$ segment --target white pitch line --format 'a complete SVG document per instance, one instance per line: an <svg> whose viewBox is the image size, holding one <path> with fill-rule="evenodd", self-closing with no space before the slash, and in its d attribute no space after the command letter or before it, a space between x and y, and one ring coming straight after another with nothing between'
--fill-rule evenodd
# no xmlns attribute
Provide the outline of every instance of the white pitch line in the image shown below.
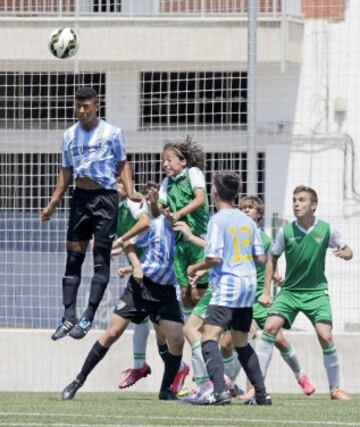
<svg viewBox="0 0 360 427"><path fill-rule="evenodd" d="M161 416L139 415L127 415L123 414L119 415L91 414L92 415L80 414L45 413L26 413L0 412L0 416L9 417L25 416L30 417L60 417L67 418L118 419L128 418L133 420L138 419L154 420L156 424L147 424L143 426L154 426L168 427L165 425L159 425L157 421L162 420L204 421L207 422L234 422L234 418L214 417L195 417ZM360 426L360 423L356 422L348 422L321 420L288 420L280 419L258 418L236 418L237 425L227 424L227 427L238 427L238 422L257 423L269 423L291 425L295 424L304 425L345 426ZM112 427L114 426L125 427L129 426L136 427L142 427L142 425L134 424L106 424L106 426ZM54 423L50 425L59 427L64 426L77 426L80 424L72 424ZM48 425L50 424L28 423L22 423L20 424L11 424L14 425L24 425L28 426L35 425ZM183 425L179 425L171 424L170 427L183 427ZM10 425L9 423L5 424L0 421L0 425ZM205 426L196 425L199 427L210 427L209 425ZM89 424L84 425L89 427ZM101 427L105 425L102 423Z"/></svg>

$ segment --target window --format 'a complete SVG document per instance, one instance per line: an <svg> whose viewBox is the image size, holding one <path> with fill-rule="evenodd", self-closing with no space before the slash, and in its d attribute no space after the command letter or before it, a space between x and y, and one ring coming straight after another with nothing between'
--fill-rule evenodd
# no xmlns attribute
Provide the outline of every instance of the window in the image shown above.
<svg viewBox="0 0 360 427"><path fill-rule="evenodd" d="M104 13L111 12L121 12L121 6L122 1L120 0L93 0L93 11L96 12Z"/></svg>
<svg viewBox="0 0 360 427"><path fill-rule="evenodd" d="M38 73L34 72L14 73L0 72L0 128L15 129L61 129L71 125L74 121L74 96L78 87L90 85L98 92L100 100L100 117L105 118L105 74L98 74L83 73L79 74L59 73Z"/></svg>
<svg viewBox="0 0 360 427"><path fill-rule="evenodd" d="M0 210L39 210L44 207L49 200L55 187L61 161L61 154L57 153L0 153ZM64 202L60 205L63 206Z"/></svg>
<svg viewBox="0 0 360 427"><path fill-rule="evenodd" d="M140 127L144 129L149 128L165 129L169 127L196 127L217 128L246 126L247 122L247 72L212 72L141 72L141 95L140 104L141 110Z"/></svg>

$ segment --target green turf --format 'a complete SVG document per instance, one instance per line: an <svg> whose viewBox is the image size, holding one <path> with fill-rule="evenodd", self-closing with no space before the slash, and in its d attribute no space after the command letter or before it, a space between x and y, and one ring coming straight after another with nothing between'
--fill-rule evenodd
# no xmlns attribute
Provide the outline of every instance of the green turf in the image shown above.
<svg viewBox="0 0 360 427"><path fill-rule="evenodd" d="M135 393L131 392L107 393L86 393L80 391L73 401L61 401L59 395L54 393L0 393L0 426L33 426L37 427L46 426L70 427L75 426L123 426L193 426L197 427L206 426L224 426L228 427L255 426L360 426L360 395L353 396L352 401L331 401L327 395L316 395L309 398L301 395L273 395L273 407L254 407L244 406L240 400L235 400L231 405L223 406L200 407L170 402L162 402L157 399L157 395L152 393Z"/></svg>

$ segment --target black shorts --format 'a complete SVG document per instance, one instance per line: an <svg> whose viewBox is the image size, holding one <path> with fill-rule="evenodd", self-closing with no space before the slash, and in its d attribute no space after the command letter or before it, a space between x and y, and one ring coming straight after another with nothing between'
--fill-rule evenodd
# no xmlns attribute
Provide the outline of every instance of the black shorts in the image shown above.
<svg viewBox="0 0 360 427"><path fill-rule="evenodd" d="M224 329L231 329L242 332L246 333L250 331L252 320L252 307L240 308L232 308L216 305L209 305L206 314L204 321L205 324L222 327Z"/></svg>
<svg viewBox="0 0 360 427"><path fill-rule="evenodd" d="M141 285L131 276L128 282L127 286L119 300L117 305L114 310L114 313L134 323L139 324L143 322L148 315L153 323L158 323L160 319L172 321L183 324L183 319L182 312L176 293L176 288L171 285L161 285L151 281L151 280L145 276Z"/></svg>
<svg viewBox="0 0 360 427"><path fill-rule="evenodd" d="M116 236L117 220L118 198L117 192L114 190L101 189L95 190L88 190L75 188L70 202L70 212L67 236L67 241L86 241L91 239L94 234L95 242L99 242L108 244L114 240Z"/></svg>

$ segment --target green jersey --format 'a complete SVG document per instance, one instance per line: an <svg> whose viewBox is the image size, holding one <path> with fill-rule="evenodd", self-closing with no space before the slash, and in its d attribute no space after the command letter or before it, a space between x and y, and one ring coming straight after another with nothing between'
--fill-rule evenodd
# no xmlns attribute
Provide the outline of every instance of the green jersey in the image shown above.
<svg viewBox="0 0 360 427"><path fill-rule="evenodd" d="M265 274L265 265L258 265L256 266L257 278L257 285L256 296L255 301L263 293ZM261 239L264 249L264 253L267 254L270 249L272 242L271 238L263 231L261 229L260 234Z"/></svg>
<svg viewBox="0 0 360 427"><path fill-rule="evenodd" d="M148 213L145 203L142 208L140 203L134 202L127 198L125 198L119 202L118 206L117 227L117 236L120 237L122 236L134 226L142 212ZM137 253L139 257L142 255L143 249L137 247Z"/></svg>
<svg viewBox="0 0 360 427"><path fill-rule="evenodd" d="M325 264L326 252L329 246L334 247L330 242L331 232L329 224L320 220L316 220L314 225L308 230L302 229L295 221L282 227L272 248L272 252L275 256L279 256L283 249L285 253L286 265L285 282L284 280L283 289L298 291L317 291L327 289L328 285L325 275Z"/></svg>
<svg viewBox="0 0 360 427"><path fill-rule="evenodd" d="M192 232L198 236L205 236L207 232L207 227L209 220L209 211L204 174L201 170L195 167L190 168L185 168L183 172L174 178L170 177L165 178L162 183L159 194L159 202L163 205L169 207L170 212L176 212L186 206L194 200L194 193L196 189L200 188L204 190L206 196L204 205L182 218L189 226Z"/></svg>

